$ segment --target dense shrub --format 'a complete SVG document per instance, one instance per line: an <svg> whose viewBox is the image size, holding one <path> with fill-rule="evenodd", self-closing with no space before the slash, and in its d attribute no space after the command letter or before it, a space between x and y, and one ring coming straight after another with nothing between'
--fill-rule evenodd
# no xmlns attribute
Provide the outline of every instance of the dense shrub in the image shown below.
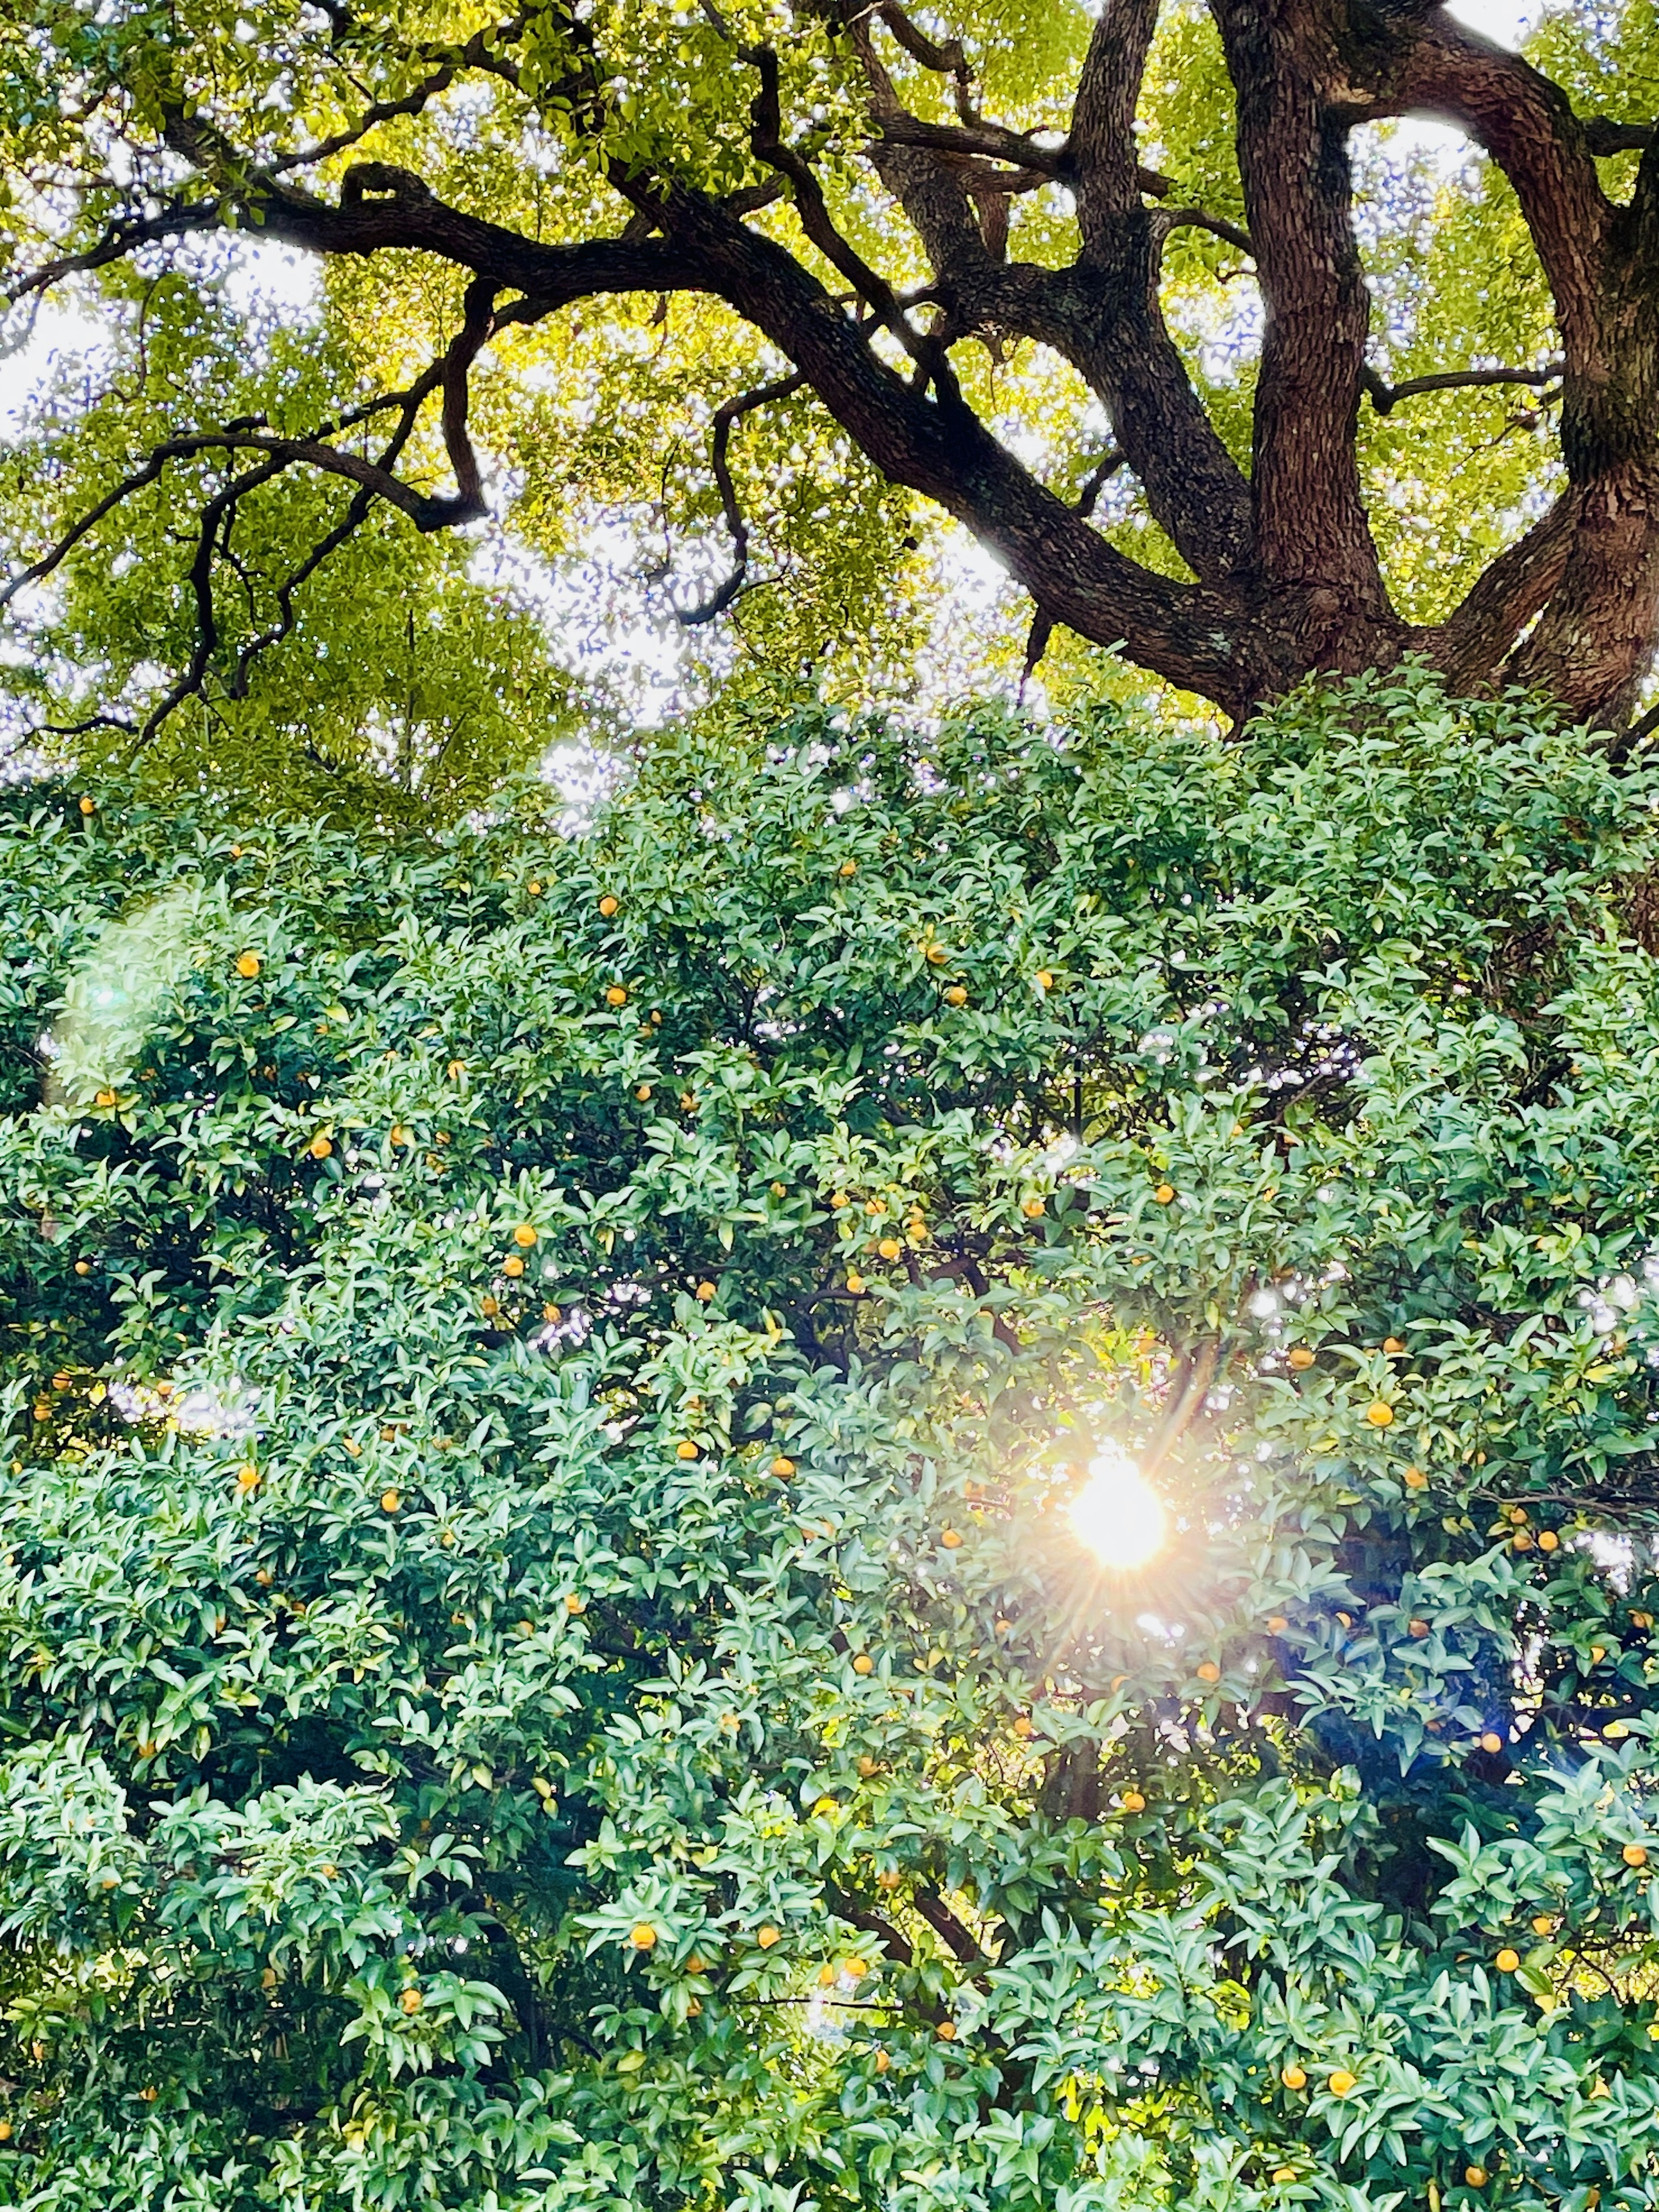
<svg viewBox="0 0 1659 2212"><path fill-rule="evenodd" d="M149 811L118 790L10 793L0 828L7 967L0 1056L0 1322L11 1419L0 1590L1 2201L58 2212L160 2207L740 2207L1081 2212L1106 2205L1648 2203L1659 2080L1653 1772L1659 976L1620 919L1656 854L1655 784L1510 705L1452 707L1416 676L1294 701L1237 744L1103 712L1051 737L987 712L920 741L815 714L695 756L666 740L587 828L560 827L541 793L429 846ZM1066 1515L1087 1463L1135 1455L1170 1516L1164 1547L1138 1571L1099 1566Z"/></svg>

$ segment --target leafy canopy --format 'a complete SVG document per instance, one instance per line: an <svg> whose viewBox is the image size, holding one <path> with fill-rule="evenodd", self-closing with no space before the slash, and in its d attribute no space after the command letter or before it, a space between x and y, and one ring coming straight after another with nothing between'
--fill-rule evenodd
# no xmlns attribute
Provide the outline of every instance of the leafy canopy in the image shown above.
<svg viewBox="0 0 1659 2212"><path fill-rule="evenodd" d="M117 786L7 793L0 837L5 939L0 1297L10 1448L1 1465L1 2200L39 2212L649 2206L1031 2212L1122 2205L1649 2204L1659 2078L1653 1832L1659 980L1638 945L1659 791L1510 704L1456 708L1412 675L1292 700L1237 746L1097 708L1048 737L986 710L920 739L817 710L656 753L586 827L560 825L540 787L444 839L367 842L302 823L250 836ZM1066 1508L1103 1446L1139 1455L1170 1516L1164 1548L1134 1575L1096 1567Z"/></svg>
<svg viewBox="0 0 1659 2212"><path fill-rule="evenodd" d="M484 8L193 0L175 6L12 0L10 64L0 100L0 232L27 317L41 270L129 235L129 248L52 284L62 370L21 424L0 489L0 538L15 575L165 443L253 422L294 438L336 424L335 445L372 458L400 418L389 406L457 337L469 270L435 250L328 250L287 271L238 197L255 170L337 213L362 163L412 178L465 222L556 248L622 232L630 179L763 198L744 220L840 297L848 289L752 145L750 41L772 42L790 144L811 165L838 234L897 289L955 296L891 190L872 175L872 88L830 9L610 0L497 21ZM971 628L939 612L964 588L961 545L932 504L883 477L811 387L781 389L732 428L731 485L750 537L743 591L714 623L682 634L677 622L731 570L734 550L711 456L715 409L787 379L793 357L665 249L659 282L647 269L555 308L509 301L471 374L471 424L495 521L457 545L380 507L313 566L357 496L351 483L296 467L245 490L215 562L216 633L200 689L145 748L149 776L191 784L206 752L219 779L337 802L363 775L452 815L574 723L610 729L645 689L695 706L720 686L776 706L811 672L846 702L902 690L920 650L943 694L1018 667L1030 605L991 574ZM1371 300L1368 365L1385 387L1507 366L1532 382L1437 390L1359 412L1358 483L1389 594L1406 622L1437 623L1560 488L1555 312L1512 188L1485 155L1389 121L1353 131L1358 246ZM198 645L198 520L246 462L217 447L182 453L82 541L48 587L16 602L7 684L15 729L76 729L82 746L125 757L131 734L93 718L146 723ZM1249 467L1262 313L1237 161L1234 92L1208 9L1184 0L1159 11L1134 136L1173 226L1161 240L1158 295L1180 365L1232 463ZM1006 219L994 274L1058 272L1079 252L1075 205L1055 161L1094 17L1080 0L962 0L921 35L961 46L961 83L880 16L872 51L903 115L949 135L963 88L1004 132L1004 159L957 154ZM1079 367L1000 306L984 320L964 295L948 352L964 401L1042 484L1073 501L1122 432ZM1529 49L1583 115L1650 116L1659 33L1647 2L1547 12ZM1099 485L1094 519L1114 546L1167 577L1189 571L1150 509L1137 462ZM435 496L452 483L434 385L397 453L402 478ZM1061 704L1124 679L1062 625L1043 670ZM1622 204L1636 173L1633 150L1602 162L1607 190Z"/></svg>

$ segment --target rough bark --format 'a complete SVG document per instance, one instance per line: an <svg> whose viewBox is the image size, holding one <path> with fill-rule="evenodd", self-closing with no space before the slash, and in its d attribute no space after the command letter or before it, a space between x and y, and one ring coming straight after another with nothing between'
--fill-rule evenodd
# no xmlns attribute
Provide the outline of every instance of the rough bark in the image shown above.
<svg viewBox="0 0 1659 2212"><path fill-rule="evenodd" d="M939 504L1000 555L1036 604L1036 635L1063 623L1241 716L1313 671L1356 671L1421 650L1468 690L1522 680L1589 719L1620 724L1652 662L1659 620L1659 144L1648 118L1577 118L1558 86L1421 0L1211 0L1234 88L1247 228L1164 203L1168 186L1139 161L1134 121L1158 0L1103 0L1063 143L1031 137L981 114L967 57L885 1L832 24L868 87L872 179L921 240L932 280L907 301L837 231L816 172L794 143L770 52L732 46L755 90L750 151L766 182L722 202L666 173L612 171L622 222L613 235L550 245L437 198L416 175L365 157L332 188L301 183L347 153L373 154L375 131L477 72L514 87L521 18L408 58L431 64L413 90L364 107L360 125L260 166L240 155L198 102L178 106L164 139L189 174L170 205L137 211L80 251L12 284L15 299L168 238L234 223L319 255L428 254L468 273L467 317L451 346L407 392L386 397L402 427L379 464L336 448L337 427L303 437L227 424L222 442L256 459L249 482L286 466L317 466L356 482L356 514L384 497L425 528L450 526L483 511L484 486L466 434L468 373L495 321L536 321L600 294L702 292L720 297L787 359L777 390L809 387L880 471ZM1350 208L1348 137L1357 123L1410 112L1449 117L1483 147L1513 184L1555 302L1561 359L1546 368L1455 370L1390 387L1365 362L1369 299ZM1508 380L1559 388L1566 490L1437 629L1413 629L1389 603L1362 497L1356 434L1362 396L1384 411L1419 393ZM952 367L953 347L1012 335L1053 348L1085 378L1109 418L1112 444L1193 579L1177 581L1130 560L1018 461L963 402ZM1187 374L1158 301L1163 245L1178 224L1200 223L1251 257L1266 314L1249 472L1228 450ZM1009 200L1059 182L1075 194L1079 250L1063 268L1008 262ZM416 409L437 395L456 489L441 496L400 483L393 470ZM605 59L572 17L568 69L555 87L568 112L603 131ZM752 219L785 194L842 296ZM947 88L955 123L908 112L895 86L900 53ZM716 614L738 596L747 536L720 446L716 471L737 564ZM1638 149L1641 176L1628 207L1608 198L1597 161ZM152 483L189 440L135 459L131 486ZM210 628L214 538L205 531L198 550ZM28 570L44 575L85 533L80 526ZM722 410L718 428L767 397L770 386Z"/></svg>

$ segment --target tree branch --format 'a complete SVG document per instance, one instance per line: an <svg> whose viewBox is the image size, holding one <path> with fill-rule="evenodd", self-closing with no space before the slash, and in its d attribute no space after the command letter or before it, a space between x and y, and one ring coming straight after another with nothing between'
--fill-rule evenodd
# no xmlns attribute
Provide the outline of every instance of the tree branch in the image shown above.
<svg viewBox="0 0 1659 2212"><path fill-rule="evenodd" d="M1489 564L1449 619L1424 642L1455 687L1471 689L1486 685L1496 676L1525 628L1558 589L1571 554L1583 504L1583 493L1571 486L1536 524Z"/></svg>
<svg viewBox="0 0 1659 2212"><path fill-rule="evenodd" d="M732 548L732 563L726 579L709 595L690 609L675 608L676 619L686 629L699 626L712 621L737 599L745 584L750 537L727 459L731 429L745 415L802 389L805 376L798 372L724 403L714 414L711 461Z"/></svg>
<svg viewBox="0 0 1659 2212"><path fill-rule="evenodd" d="M1100 244L1106 228L1139 206L1140 190L1134 136L1134 119L1158 9L1158 0L1105 0L1095 23L1083 64L1066 149L1066 168L1075 182L1079 222L1086 250Z"/></svg>
<svg viewBox="0 0 1659 2212"><path fill-rule="evenodd" d="M1346 131L1328 113L1315 73L1321 35L1306 0L1258 7L1253 0L1213 0L1237 105L1237 145L1249 235L1267 313L1255 409L1253 489L1259 562L1271 585L1298 585L1310 592L1310 647L1318 653L1322 619L1335 629L1358 605L1375 618L1386 613L1386 599L1360 493L1355 426L1370 301L1352 228Z"/></svg>
<svg viewBox="0 0 1659 2212"><path fill-rule="evenodd" d="M1386 416L1402 399L1455 389L1523 386L1542 390L1559 383L1564 365L1557 362L1539 371L1509 368L1477 368L1429 374L1390 386L1376 369L1368 365L1362 370L1362 383L1376 414Z"/></svg>

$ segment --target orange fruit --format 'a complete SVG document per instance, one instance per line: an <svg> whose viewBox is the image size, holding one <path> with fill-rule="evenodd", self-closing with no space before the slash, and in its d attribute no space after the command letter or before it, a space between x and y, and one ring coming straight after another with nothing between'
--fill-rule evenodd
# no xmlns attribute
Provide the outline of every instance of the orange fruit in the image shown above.
<svg viewBox="0 0 1659 2212"><path fill-rule="evenodd" d="M945 1548L953 1550L960 1547L963 1540L960 1533L953 1528L946 1528L941 1532L940 1540L941 1546Z"/></svg>
<svg viewBox="0 0 1659 2212"><path fill-rule="evenodd" d="M540 881L532 879L527 884L526 888L529 895L532 896L537 896L540 895L543 886Z"/></svg>
<svg viewBox="0 0 1659 2212"><path fill-rule="evenodd" d="M873 1218L879 1218L885 1216L887 1209L884 1202L878 1199L872 1199L866 1203L865 1212Z"/></svg>
<svg viewBox="0 0 1659 2212"><path fill-rule="evenodd" d="M1504 1747L1503 1737L1495 1732L1488 1731L1482 1735L1480 1740L1480 1748L1490 1755L1500 1753Z"/></svg>
<svg viewBox="0 0 1659 2212"><path fill-rule="evenodd" d="M830 1204L832 1208L838 1211L845 1208L850 1202L848 1194L843 1191L837 1191L830 1196Z"/></svg>
<svg viewBox="0 0 1659 2212"><path fill-rule="evenodd" d="M1514 1973L1518 1970L1521 1962L1519 1954L1513 1948L1504 1948L1497 1954L1494 1963L1499 1972Z"/></svg>
<svg viewBox="0 0 1659 2212"><path fill-rule="evenodd" d="M1647 1848L1640 1844L1632 1844L1623 1847L1621 1856L1626 1866L1638 1869L1646 1866L1648 1856Z"/></svg>
<svg viewBox="0 0 1659 2212"><path fill-rule="evenodd" d="M876 1877L878 1886L884 1891L895 1891L901 1884L902 1877L897 1869L884 1869L878 1872Z"/></svg>
<svg viewBox="0 0 1659 2212"><path fill-rule="evenodd" d="M700 1447L691 1439L682 1439L676 1445L677 1457L683 1461L693 1461L700 1456Z"/></svg>
<svg viewBox="0 0 1659 2212"><path fill-rule="evenodd" d="M867 1753L859 1757L855 1763L856 1770L862 1778L869 1778L878 1771L878 1762Z"/></svg>
<svg viewBox="0 0 1659 2212"><path fill-rule="evenodd" d="M1394 1409L1383 1401L1375 1401L1366 1409L1365 1419L1370 1425L1378 1428L1385 1428L1393 1424L1395 1418Z"/></svg>
<svg viewBox="0 0 1659 2212"><path fill-rule="evenodd" d="M96 802L89 796L82 796L78 802L79 810L83 817L90 817L96 810Z"/></svg>
<svg viewBox="0 0 1659 2212"><path fill-rule="evenodd" d="M842 1960L842 1971L848 1978L856 1981L863 1978L870 1971L868 1962L855 1955Z"/></svg>
<svg viewBox="0 0 1659 2212"><path fill-rule="evenodd" d="M238 1489L246 1493L251 1492L258 1486L261 1478L257 1468L251 1464L246 1464L238 1470L237 1481Z"/></svg>
<svg viewBox="0 0 1659 2212"><path fill-rule="evenodd" d="M931 963L942 964L949 958L947 949L941 945L935 943L928 945L926 948L926 957Z"/></svg>
<svg viewBox="0 0 1659 2212"><path fill-rule="evenodd" d="M486 1296L480 1301L480 1311L485 1318L493 1318L498 1316L500 1310L499 1303L492 1297Z"/></svg>
<svg viewBox="0 0 1659 2212"><path fill-rule="evenodd" d="M706 1963L700 1954L694 1953L687 1958L685 1964L685 1971L691 1975L701 1975L707 1971Z"/></svg>
<svg viewBox="0 0 1659 2212"><path fill-rule="evenodd" d="M96 1106L106 1109L112 1106L116 1103L117 1095L114 1091L105 1087L96 1093L94 1103Z"/></svg>
<svg viewBox="0 0 1659 2212"><path fill-rule="evenodd" d="M398 1513L403 1502L401 1493L394 1488L388 1488L381 1493L380 1500L381 1510L389 1515Z"/></svg>
<svg viewBox="0 0 1659 2212"><path fill-rule="evenodd" d="M308 1149L311 1157L320 1161L330 1157L333 1150L331 1140L325 1135L319 1134L312 1140Z"/></svg>
<svg viewBox="0 0 1659 2212"><path fill-rule="evenodd" d="M1005 1618L999 1618L994 1624L994 1632L1000 1636L1005 1636L1012 1632L1013 1625L1012 1621Z"/></svg>
<svg viewBox="0 0 1659 2212"><path fill-rule="evenodd" d="M147 2087L139 2092L140 2100L147 2104L157 2101L160 2092L154 2087Z"/></svg>
<svg viewBox="0 0 1659 2212"><path fill-rule="evenodd" d="M868 1653L859 1653L852 1662L854 1671L861 1675L866 1675L873 1671L874 1661Z"/></svg>
<svg viewBox="0 0 1659 2212"><path fill-rule="evenodd" d="M699 1303L712 1303L717 1295L716 1286L712 1281L704 1280L698 1283L694 1295Z"/></svg>
<svg viewBox="0 0 1659 2212"><path fill-rule="evenodd" d="M1271 2177L1273 2182L1277 2185L1288 2185L1295 2181L1297 2178L1296 2169L1287 2166L1282 2166L1274 2169Z"/></svg>
<svg viewBox="0 0 1659 2212"><path fill-rule="evenodd" d="M1539 1915L1533 1917L1530 1924L1534 1933L1540 1937L1546 1937L1553 1932L1554 1924L1551 1917L1546 1915Z"/></svg>
<svg viewBox="0 0 1659 2212"><path fill-rule="evenodd" d="M573 1592L567 1595L564 1601L565 1607L568 1613L574 1617L581 1615L586 1610L586 1601L580 1594Z"/></svg>
<svg viewBox="0 0 1659 2212"><path fill-rule="evenodd" d="M83 1277L89 1274L91 1271L90 1263L83 1260L74 1262L74 1271L76 1274Z"/></svg>
<svg viewBox="0 0 1659 2212"><path fill-rule="evenodd" d="M1328 2077L1328 2087L1331 2094L1340 2098L1347 2096L1357 2085L1356 2077L1346 2069L1337 2069Z"/></svg>
<svg viewBox="0 0 1659 2212"><path fill-rule="evenodd" d="M943 994L945 1002L952 1007L961 1007L966 1004L968 997L967 988L960 985L952 985L945 989Z"/></svg>
<svg viewBox="0 0 1659 2212"><path fill-rule="evenodd" d="M1028 1716L1017 1716L1012 1723L1012 1731L1016 1736L1024 1739L1030 1738L1033 1733L1033 1723Z"/></svg>
<svg viewBox="0 0 1659 2212"><path fill-rule="evenodd" d="M903 1247L900 1240L890 1237L880 1240L878 1248L878 1254L884 1260L890 1261L897 1259L902 1254Z"/></svg>
<svg viewBox="0 0 1659 2212"><path fill-rule="evenodd" d="M250 951L239 955L234 964L237 974L246 979L254 979L261 973L262 963L259 956Z"/></svg>
<svg viewBox="0 0 1659 2212"><path fill-rule="evenodd" d="M1511 1548L1517 1553L1524 1553L1533 1548L1534 1540L1530 1533L1525 1529L1520 1529L1511 1540Z"/></svg>
<svg viewBox="0 0 1659 2212"><path fill-rule="evenodd" d="M1123 1793L1121 1802L1123 1811L1132 1814L1138 1814L1146 1809L1146 1801L1143 1794L1137 1790L1132 1790Z"/></svg>
<svg viewBox="0 0 1659 2212"><path fill-rule="evenodd" d="M781 1930L770 1923L763 1924L757 1931L756 1940L761 1948L769 1949L775 1945L781 1938Z"/></svg>
<svg viewBox="0 0 1659 2212"><path fill-rule="evenodd" d="M649 1102L653 1095L653 1087L650 1084L642 1083L635 1086L634 1095L635 1100L641 1103Z"/></svg>
<svg viewBox="0 0 1659 2212"><path fill-rule="evenodd" d="M1024 1201L1021 1208L1022 1213L1029 1218L1036 1218L1041 1217L1045 1210L1045 1203L1042 1198L1034 1196Z"/></svg>
<svg viewBox="0 0 1659 2212"><path fill-rule="evenodd" d="M796 1463L784 1455L780 1454L775 1457L770 1465L770 1473L780 1480L786 1480L793 1477L797 1471Z"/></svg>
<svg viewBox="0 0 1659 2212"><path fill-rule="evenodd" d="M1404 1352L1406 1348L1402 1341L1392 1336L1385 1339L1382 1348L1384 1353L1389 1355L1397 1355Z"/></svg>
<svg viewBox="0 0 1659 2212"><path fill-rule="evenodd" d="M620 901L615 895L606 893L599 901L599 910L603 916L608 919L614 915L619 909Z"/></svg>
<svg viewBox="0 0 1659 2212"><path fill-rule="evenodd" d="M864 1279L856 1270L849 1270L846 1279L846 1286L848 1291L854 1295L861 1294L866 1287Z"/></svg>
<svg viewBox="0 0 1659 2212"><path fill-rule="evenodd" d="M848 879L857 872L857 862L849 859L841 864L838 870L839 876L843 879Z"/></svg>
<svg viewBox="0 0 1659 2212"><path fill-rule="evenodd" d="M1221 1668L1214 1662L1206 1661L1200 1664L1195 1670L1198 1679L1207 1683L1212 1683L1220 1680Z"/></svg>
<svg viewBox="0 0 1659 2212"><path fill-rule="evenodd" d="M525 1262L522 1257L514 1254L506 1258L502 1264L502 1273L508 1277L514 1279L522 1277L525 1272Z"/></svg>
<svg viewBox="0 0 1659 2212"><path fill-rule="evenodd" d="M512 1232L513 1242L522 1249L527 1250L534 1247L538 1241L538 1232L533 1224L526 1222L516 1224Z"/></svg>
<svg viewBox="0 0 1659 2212"><path fill-rule="evenodd" d="M1427 1621L1418 1618L1413 1618L1408 1624L1408 1633L1414 1638L1420 1640L1427 1638L1431 1632L1431 1626Z"/></svg>
<svg viewBox="0 0 1659 2212"><path fill-rule="evenodd" d="M403 1991L399 2000L400 2007L404 2014L412 2015L422 2009L423 2000L420 1990L410 1987Z"/></svg>
<svg viewBox="0 0 1659 2212"><path fill-rule="evenodd" d="M1488 2177L1486 2169L1477 2164L1472 2164L1465 2167L1464 2178L1466 2184L1472 2188L1481 2188L1486 2185Z"/></svg>
<svg viewBox="0 0 1659 2212"><path fill-rule="evenodd" d="M1035 980L1041 989L1046 991L1053 988L1054 979L1052 972L1045 969L1037 971Z"/></svg>
<svg viewBox="0 0 1659 2212"><path fill-rule="evenodd" d="M1167 1206L1174 1200L1176 1194L1174 1187L1167 1182L1161 1182L1155 1188L1152 1194L1155 1202L1162 1206Z"/></svg>
<svg viewBox="0 0 1659 2212"><path fill-rule="evenodd" d="M1304 2069L1293 2062L1283 2068L1280 2078L1285 2087L1293 2091L1301 2089L1306 2085L1307 2077Z"/></svg>
<svg viewBox="0 0 1659 2212"><path fill-rule="evenodd" d="M875 2053L874 2068L876 2072L884 2073L889 2070L891 2062L889 2053L884 2050L879 2050Z"/></svg>
<svg viewBox="0 0 1659 2212"><path fill-rule="evenodd" d="M1292 1370L1299 1372L1307 1370L1316 1364L1316 1355L1311 1349L1304 1346L1298 1346L1291 1348L1287 1356L1287 1363Z"/></svg>
<svg viewBox="0 0 1659 2212"><path fill-rule="evenodd" d="M1413 1466L1405 1470L1402 1479L1406 1486L1413 1489L1427 1488L1428 1478L1423 1472Z"/></svg>
<svg viewBox="0 0 1659 2212"><path fill-rule="evenodd" d="M1536 1540L1538 1548L1543 1553L1552 1553L1559 1547L1559 1536L1555 1531L1546 1529L1539 1533Z"/></svg>
<svg viewBox="0 0 1659 2212"><path fill-rule="evenodd" d="M641 1923L635 1925L630 1933L630 1942L636 1950L647 1951L654 1948L658 1941L658 1932L651 1923Z"/></svg>
<svg viewBox="0 0 1659 2212"><path fill-rule="evenodd" d="M620 986L614 985L608 988L605 994L605 1002L612 1007L620 1007L627 1004L628 994L625 988Z"/></svg>
<svg viewBox="0 0 1659 2212"><path fill-rule="evenodd" d="M938 2024L937 2033L940 2039L948 2041L956 2039L957 2033L957 2027L952 2021L946 2020Z"/></svg>
<svg viewBox="0 0 1659 2212"><path fill-rule="evenodd" d="M1275 1635L1281 1635L1286 1632L1289 1623L1285 1616L1276 1614L1269 1617L1266 1624L1267 1632Z"/></svg>

